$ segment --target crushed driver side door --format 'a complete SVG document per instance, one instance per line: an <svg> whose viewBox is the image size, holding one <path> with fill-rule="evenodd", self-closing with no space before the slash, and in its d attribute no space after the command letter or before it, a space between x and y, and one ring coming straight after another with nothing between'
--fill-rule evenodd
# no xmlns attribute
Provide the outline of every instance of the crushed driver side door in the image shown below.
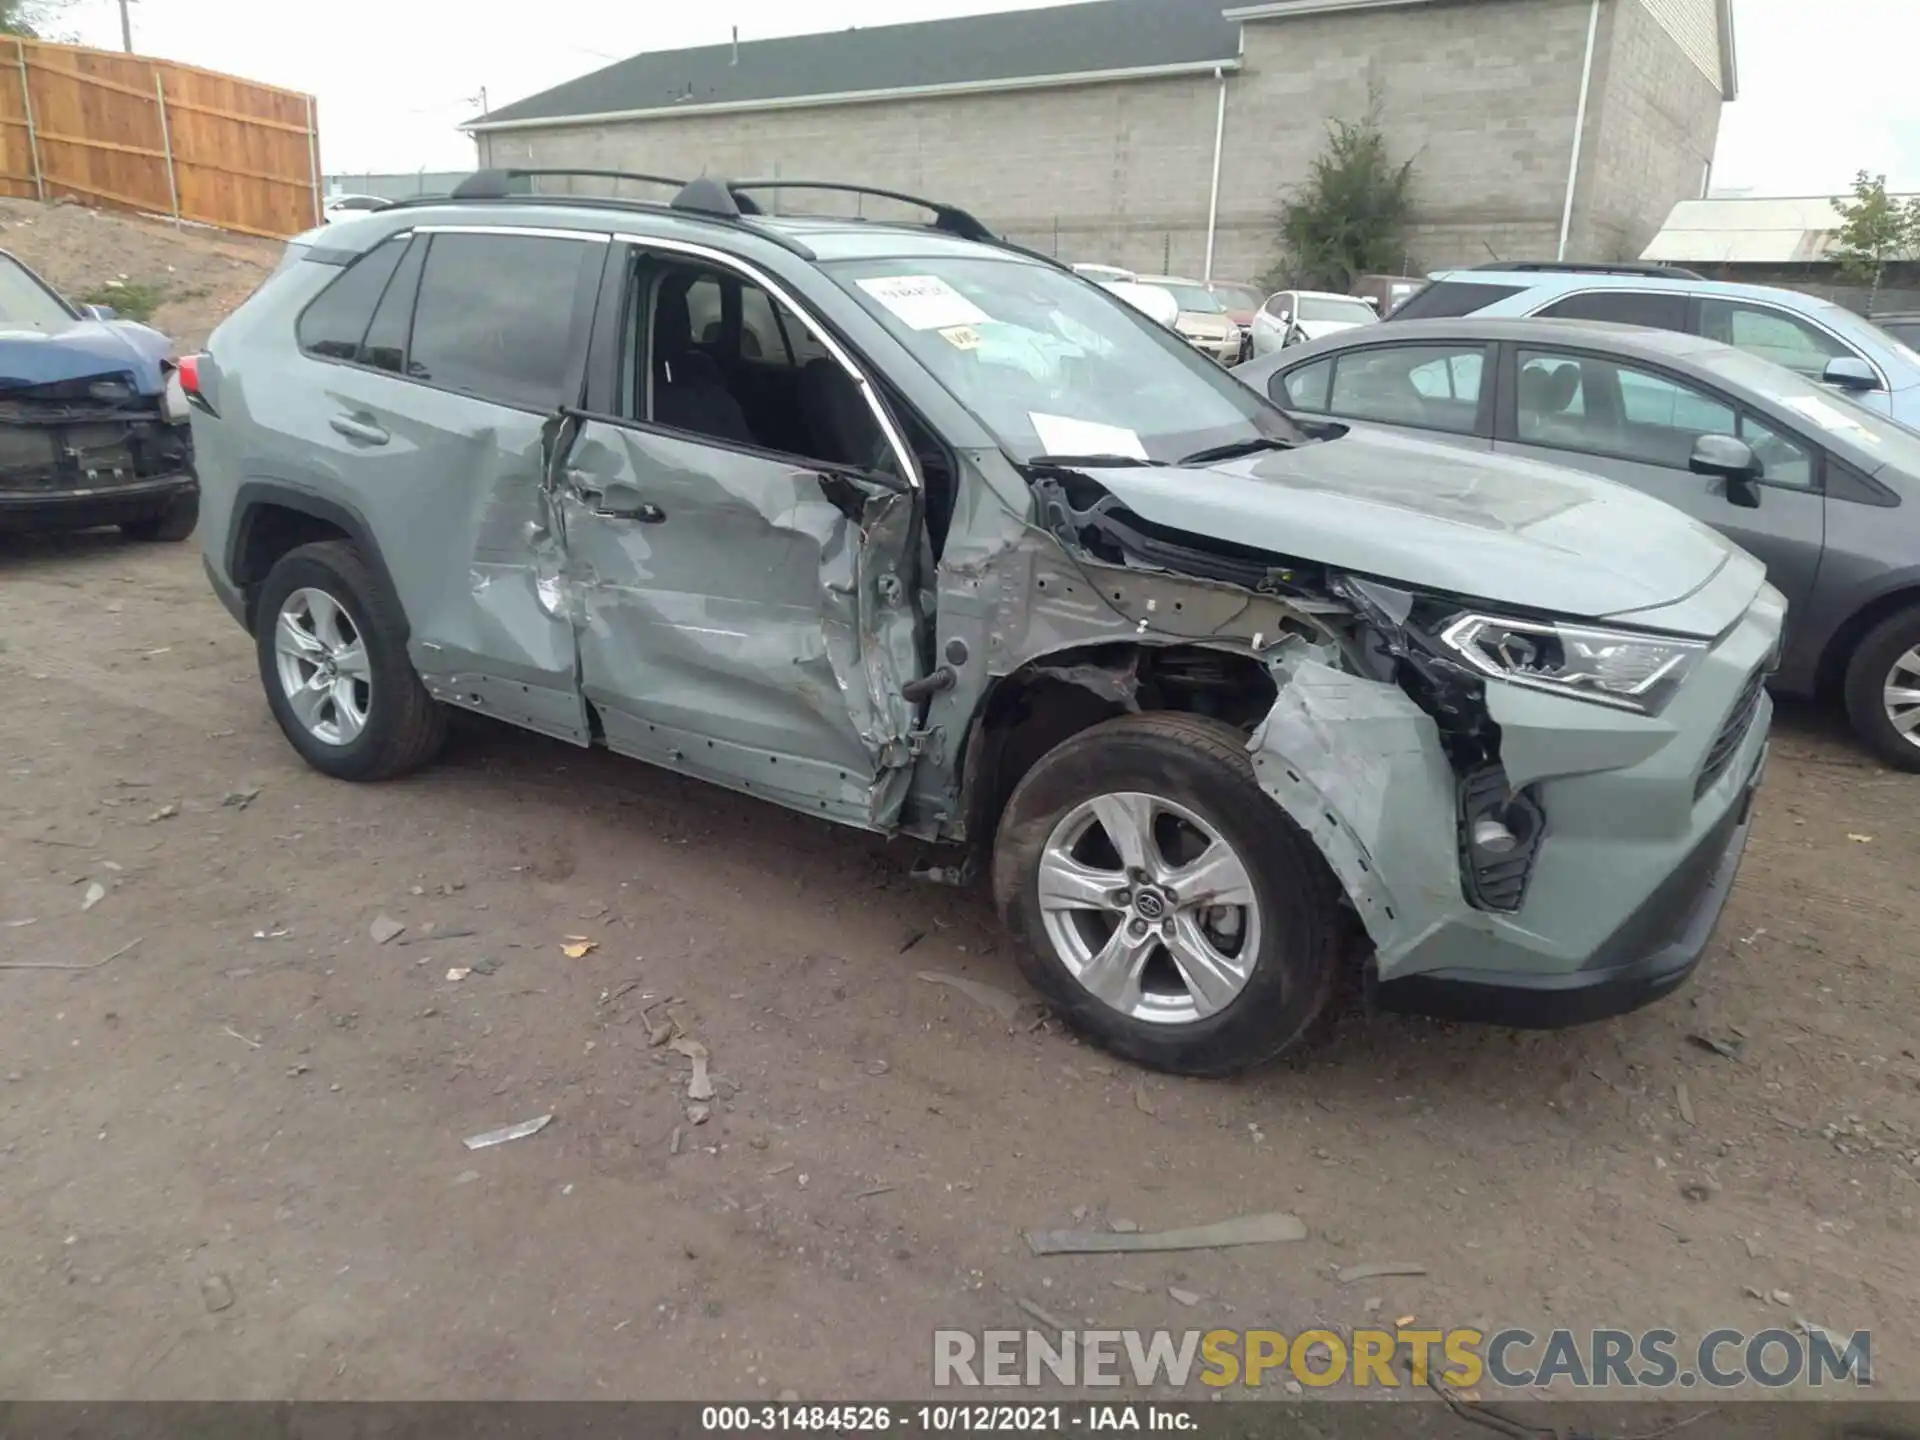
<svg viewBox="0 0 1920 1440"><path fill-rule="evenodd" d="M586 411L560 417L547 482L564 549L564 575L577 639L579 686L609 748L808 812L883 831L895 826L910 774L915 705L901 694L923 668L916 605L917 497L912 482L686 427L698 416L666 415L654 392L651 322L664 270L686 268L679 255L615 253L594 339Z"/></svg>

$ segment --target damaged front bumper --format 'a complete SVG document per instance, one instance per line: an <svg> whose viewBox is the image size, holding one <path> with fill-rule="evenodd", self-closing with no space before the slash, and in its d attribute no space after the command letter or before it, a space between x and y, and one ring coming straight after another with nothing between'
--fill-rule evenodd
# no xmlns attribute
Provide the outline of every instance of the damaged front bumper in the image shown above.
<svg viewBox="0 0 1920 1440"><path fill-rule="evenodd" d="M189 424L170 415L164 396L134 396L126 383L109 378L18 388L0 394L0 530L61 529L134 522L162 514L180 497L198 493ZM103 385L113 388L106 399L88 393Z"/></svg>
<svg viewBox="0 0 1920 1440"><path fill-rule="evenodd" d="M178 472L120 483L90 487L9 489L7 477L0 473L0 532L83 528L133 522L162 513L177 497L198 494L198 478L190 468Z"/></svg>
<svg viewBox="0 0 1920 1440"><path fill-rule="evenodd" d="M1616 1015L1658 998L1680 985L1697 965L1727 898L1746 840L1751 801L1764 761L1771 706L1758 684L1774 653L1783 614L1770 590L1722 637L1662 714L1650 717L1499 682L1484 694L1511 786L1530 795L1545 818L1519 904L1505 914L1475 903L1466 884L1461 781L1446 756L1436 722L1398 687L1349 673L1308 655L1273 662L1279 697L1250 744L1259 784L1312 837L1345 888L1374 946L1368 989L1381 1008L1525 1026L1560 1026Z"/></svg>

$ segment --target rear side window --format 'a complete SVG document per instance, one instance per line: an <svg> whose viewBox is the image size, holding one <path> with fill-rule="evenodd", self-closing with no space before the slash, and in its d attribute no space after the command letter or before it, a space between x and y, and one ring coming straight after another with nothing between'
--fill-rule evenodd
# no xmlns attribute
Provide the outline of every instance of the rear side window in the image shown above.
<svg viewBox="0 0 1920 1440"><path fill-rule="evenodd" d="M1589 292L1566 297L1537 312L1542 318L1563 318L1617 323L1670 331L1684 332L1687 328L1687 295L1679 292L1660 293L1619 290Z"/></svg>
<svg viewBox="0 0 1920 1440"><path fill-rule="evenodd" d="M428 242L422 237L414 241L388 284L356 355L358 363L397 374L402 372L413 308Z"/></svg>
<svg viewBox="0 0 1920 1440"><path fill-rule="evenodd" d="M1395 319L1442 318L1469 315L1519 292L1522 287L1465 281L1440 281L1428 285L1394 309L1390 316Z"/></svg>
<svg viewBox="0 0 1920 1440"><path fill-rule="evenodd" d="M1326 411L1329 387L1334 362L1329 358L1274 376L1270 383L1270 397L1283 408L1319 412Z"/></svg>
<svg viewBox="0 0 1920 1440"><path fill-rule="evenodd" d="M593 241L517 235L445 233L434 235L425 259L407 358L409 376L510 406L548 411L572 396L581 366L593 290L607 247Z"/></svg>
<svg viewBox="0 0 1920 1440"><path fill-rule="evenodd" d="M354 261L305 309L297 325L298 344L305 351L316 356L349 361L355 359L374 312L408 244L405 237L393 237Z"/></svg>

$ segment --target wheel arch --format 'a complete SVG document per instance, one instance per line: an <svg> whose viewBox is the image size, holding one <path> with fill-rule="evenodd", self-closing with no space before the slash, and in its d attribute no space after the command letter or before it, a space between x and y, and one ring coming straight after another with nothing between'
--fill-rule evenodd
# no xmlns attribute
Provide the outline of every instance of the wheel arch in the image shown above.
<svg viewBox="0 0 1920 1440"><path fill-rule="evenodd" d="M1863 601L1836 626L1823 645L1815 669L1814 694L1830 699L1841 691L1853 654L1866 635L1887 618L1909 608L1920 607L1920 571L1903 572L1887 587Z"/></svg>
<svg viewBox="0 0 1920 1440"><path fill-rule="evenodd" d="M348 503L282 483L256 480L243 482L236 494L225 554L226 574L242 596L246 626L251 631L260 585L274 564L285 554L303 544L336 539L351 541L390 600L400 621L402 643L410 636L406 616L384 556L364 515Z"/></svg>
<svg viewBox="0 0 1920 1440"><path fill-rule="evenodd" d="M991 844L1007 800L1016 785L1043 755L1078 733L1120 715L1171 710L1208 715L1230 722L1249 734L1274 703L1276 687L1265 666L1247 652L1196 644L1149 645L1125 641L1068 647L1031 658L1015 670L995 678L977 702L967 728L958 781L965 840L983 849Z"/></svg>

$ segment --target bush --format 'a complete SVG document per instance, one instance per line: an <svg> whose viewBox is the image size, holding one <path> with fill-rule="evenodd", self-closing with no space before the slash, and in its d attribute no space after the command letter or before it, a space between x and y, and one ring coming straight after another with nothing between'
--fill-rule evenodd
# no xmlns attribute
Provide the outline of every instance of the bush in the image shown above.
<svg viewBox="0 0 1920 1440"><path fill-rule="evenodd" d="M144 323L150 320L160 305L167 298L164 286L156 283L137 281L113 281L92 287L73 296L74 304L110 306L123 318Z"/></svg>
<svg viewBox="0 0 1920 1440"><path fill-rule="evenodd" d="M1402 273L1408 264L1403 238L1412 203L1413 160L1393 163L1380 124L1377 97L1360 121L1331 120L1327 147L1313 163L1308 179L1283 207L1281 225L1282 260L1265 279L1269 290L1298 286L1350 292L1357 276Z"/></svg>

